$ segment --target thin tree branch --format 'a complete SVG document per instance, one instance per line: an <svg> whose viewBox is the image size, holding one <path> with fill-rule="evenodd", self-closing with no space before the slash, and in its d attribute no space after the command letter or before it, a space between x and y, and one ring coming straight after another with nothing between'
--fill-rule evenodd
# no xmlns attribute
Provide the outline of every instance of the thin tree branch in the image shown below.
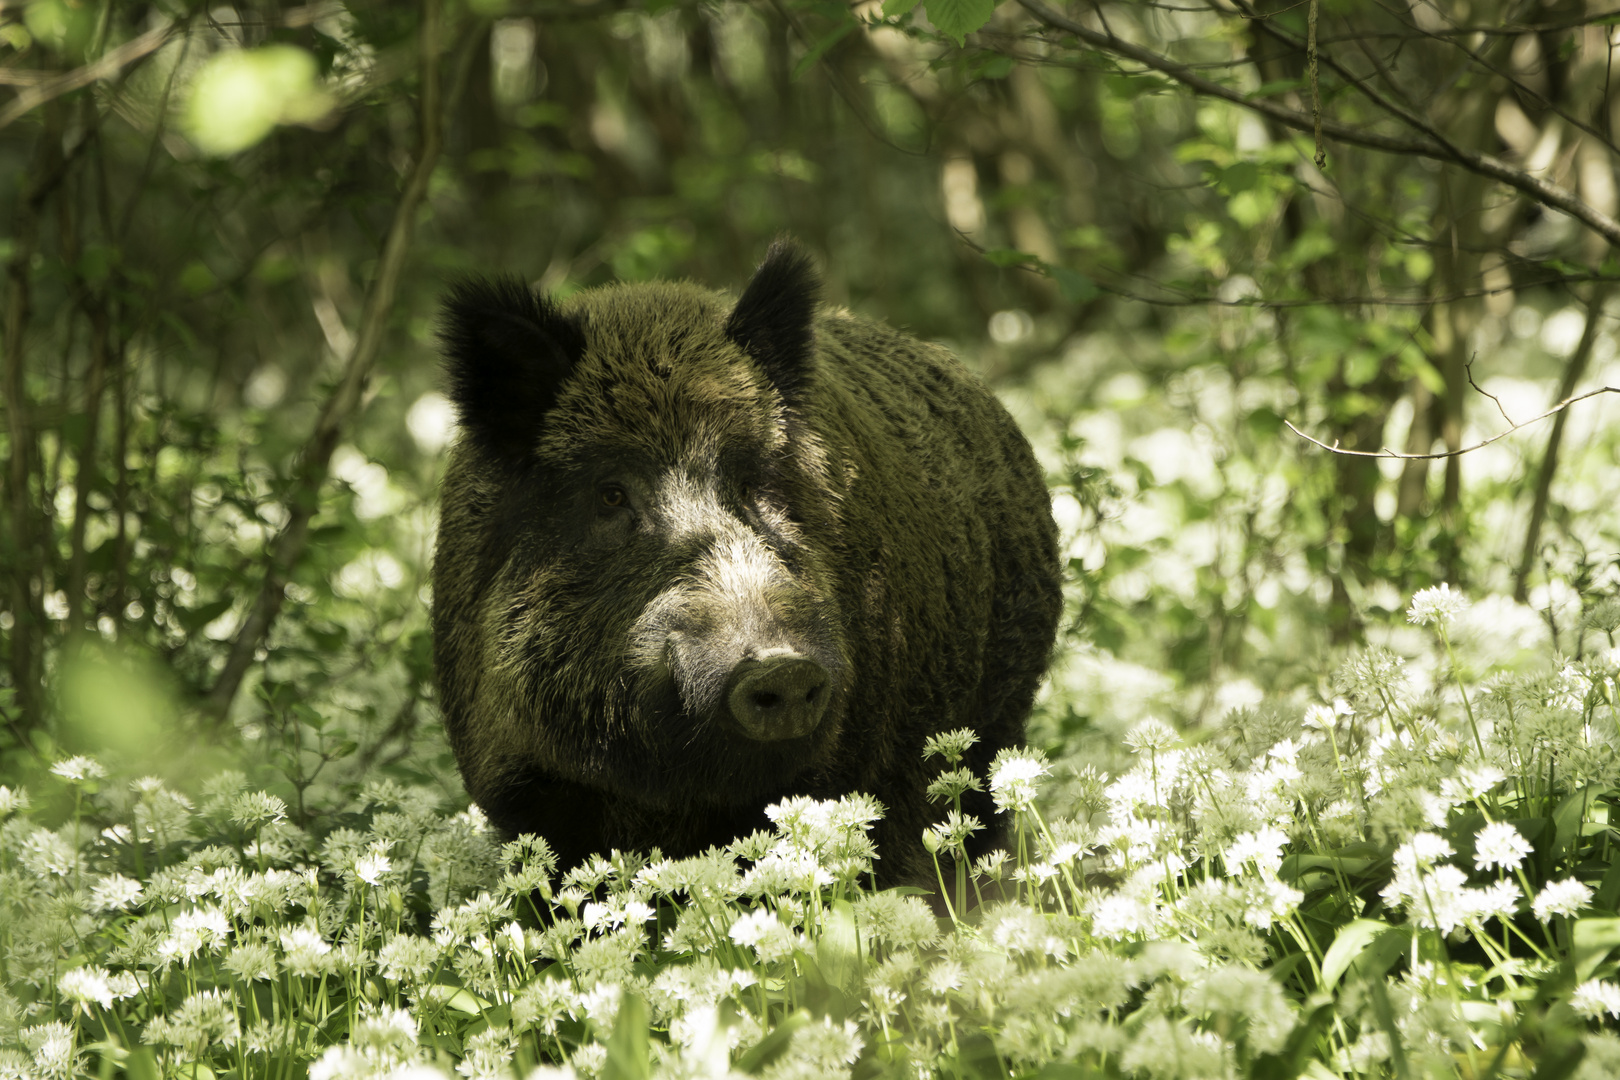
<svg viewBox="0 0 1620 1080"><path fill-rule="evenodd" d="M308 546L309 531L339 438L362 405L366 383L386 335L398 285L410 247L414 222L441 151L445 112L441 98L439 0L423 0L419 42L421 81L419 149L384 243L377 272L366 297L357 336L340 382L326 402L302 452L287 501L290 518L267 550L265 578L233 642L223 668L205 700L205 711L217 724L226 717L241 683L280 612L289 578ZM461 64L455 75L459 84L468 65Z"/></svg>
<svg viewBox="0 0 1620 1080"><path fill-rule="evenodd" d="M1465 373L1468 384L1477 392L1491 400L1497 407L1504 420L1511 425L1515 423L1508 414L1499 397L1483 389L1475 379L1472 370L1476 357L1471 356L1465 366ZM1563 391L1565 397L1574 388L1571 386Z"/></svg>
<svg viewBox="0 0 1620 1080"><path fill-rule="evenodd" d="M884 133L863 107L858 95L831 60L832 48L818 56L816 63L823 71L834 90L845 103L859 122L875 140L897 151L912 156L926 156L930 150L928 144L917 150L901 146ZM817 43L794 12L780 0L768 0L772 8L787 24L807 49L814 48ZM858 21L854 29L862 29Z"/></svg>
<svg viewBox="0 0 1620 1080"><path fill-rule="evenodd" d="M1537 104L1548 109L1572 125L1591 135L1611 151L1620 152L1605 134L1568 113L1555 103L1549 101L1486 57L1470 49L1462 39L1424 30L1393 7L1386 6L1382 9L1393 18L1399 20L1415 34L1454 46L1472 61L1490 72ZM1389 100L1328 54L1323 54L1323 62L1374 103L1411 126L1455 149L1438 131L1418 114ZM1245 0L1237 0L1238 7L1268 36L1294 50L1307 50L1310 44L1279 28L1269 17L1259 13ZM1374 63L1380 63L1370 54L1367 38L1356 38L1356 43ZM1380 73L1394 86L1394 81L1389 72L1380 65Z"/></svg>
<svg viewBox="0 0 1620 1080"><path fill-rule="evenodd" d="M1328 444L1304 432L1285 419L1284 424L1297 436L1325 450L1344 456L1406 460L1429 460L1453 458L1475 451L1498 441L1525 427L1562 412L1575 403L1606 393L1620 393L1620 387L1606 386L1566 398L1542 413L1521 423L1513 424L1507 429L1472 445L1451 450L1428 453L1405 453L1383 448L1376 451L1361 451L1342 448L1338 443Z"/></svg>
<svg viewBox="0 0 1620 1080"><path fill-rule="evenodd" d="M0 535L0 550L6 557L11 585L9 606L14 622L10 635L8 661L18 709L10 724L21 740L27 728L43 722L43 671L46 622L41 600L46 588L48 521L30 489L40 463L35 409L26 388L25 349L28 326L32 317L32 259L37 249L40 214L96 132L96 121L65 154L61 145L65 120L59 107L47 107L44 129L36 142L34 162L28 173L29 181L21 190L12 228L12 253L4 269L7 284L0 335L0 404L4 404L10 455L5 478L10 536Z"/></svg>
<svg viewBox="0 0 1620 1080"><path fill-rule="evenodd" d="M1323 134L1333 140L1384 152L1416 156L1454 164L1523 192L1535 201L1575 217L1612 244L1620 246L1620 222L1593 207L1562 187L1512 166L1498 158L1459 147L1437 137L1427 123L1362 85L1360 89L1404 122L1426 133L1422 139L1391 137L1324 118ZM1196 74L1190 67L1110 34L1097 32L1044 6L1036 0L1018 0L1021 5L1043 23L1069 34L1094 48L1127 58L1165 75L1196 92L1261 113L1290 128L1307 133L1314 133L1313 117L1265 99L1254 98Z"/></svg>
<svg viewBox="0 0 1620 1080"><path fill-rule="evenodd" d="M28 86L0 111L0 130L51 99L113 75L126 66L157 50L189 23L183 22L154 28L108 52L96 60L66 73Z"/></svg>
<svg viewBox="0 0 1620 1080"><path fill-rule="evenodd" d="M1565 415L1561 413L1554 422L1538 471L1532 501L1532 508L1514 584L1514 597L1522 603L1528 595L1528 581L1533 568L1550 499L1551 483L1557 467L1565 425ZM1566 365L1561 381L1560 394L1569 395L1587 371L1598 334L1597 327L1613 287L1600 283L1594 287L1587 305L1587 317L1581 339Z"/></svg>

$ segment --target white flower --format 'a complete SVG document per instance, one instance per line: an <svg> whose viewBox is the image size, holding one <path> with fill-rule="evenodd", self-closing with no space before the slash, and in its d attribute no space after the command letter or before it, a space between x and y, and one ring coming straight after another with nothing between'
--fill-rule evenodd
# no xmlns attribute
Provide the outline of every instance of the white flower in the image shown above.
<svg viewBox="0 0 1620 1080"><path fill-rule="evenodd" d="M294 975L320 975L330 970L331 963L327 958L332 948L315 929L303 926L281 931L280 941L285 953L284 964L287 971Z"/></svg>
<svg viewBox="0 0 1620 1080"><path fill-rule="evenodd" d="M99 879L92 887L90 905L99 911L111 911L127 908L139 901L143 891L140 883L115 873Z"/></svg>
<svg viewBox="0 0 1620 1080"><path fill-rule="evenodd" d="M278 967L273 948L266 942L253 941L238 945L225 958L225 967L245 981L272 981L278 976Z"/></svg>
<svg viewBox="0 0 1620 1080"><path fill-rule="evenodd" d="M1335 729L1337 722L1337 716L1332 707L1324 705L1312 705L1306 709L1303 719L1303 726L1315 730L1330 731Z"/></svg>
<svg viewBox="0 0 1620 1080"><path fill-rule="evenodd" d="M51 767L50 772L72 782L78 782L107 776L105 767L90 757L79 755L61 761Z"/></svg>
<svg viewBox="0 0 1620 1080"><path fill-rule="evenodd" d="M750 911L739 917L730 928L728 935L733 942L744 947L751 947L773 935L784 928L774 912L763 908Z"/></svg>
<svg viewBox="0 0 1620 1080"><path fill-rule="evenodd" d="M1178 740L1177 734L1169 725L1154 717L1148 717L1132 727L1124 738L1125 744L1138 754L1149 752L1157 752L1173 748Z"/></svg>
<svg viewBox="0 0 1620 1080"><path fill-rule="evenodd" d="M1502 770L1490 765L1463 767L1455 777L1449 777L1441 781L1442 794L1454 804L1477 798L1489 791L1504 779L1506 775Z"/></svg>
<svg viewBox="0 0 1620 1080"><path fill-rule="evenodd" d="M392 870L391 861L384 851L374 848L371 852L357 859L355 865L355 874L363 882L372 886L378 885L384 876Z"/></svg>
<svg viewBox="0 0 1620 1080"><path fill-rule="evenodd" d="M372 1065L356 1050L349 1046L335 1045L330 1047L316 1060L308 1065L309 1080L342 1080L349 1077L364 1077L374 1075Z"/></svg>
<svg viewBox="0 0 1620 1080"><path fill-rule="evenodd" d="M1263 877L1257 882L1250 880L1244 894L1245 909L1243 917L1261 929L1269 930L1275 921L1290 917L1304 899L1304 893L1274 877Z"/></svg>
<svg viewBox="0 0 1620 1080"><path fill-rule="evenodd" d="M765 909L755 909L736 920L729 932L730 939L739 945L752 948L760 960L767 963L788 957L799 942L799 937L787 926L783 924L775 913Z"/></svg>
<svg viewBox="0 0 1620 1080"><path fill-rule="evenodd" d="M1443 583L1438 587L1421 590L1414 595L1411 607L1406 611L1409 621L1419 626L1437 622L1443 625L1468 607L1468 601L1462 594L1451 591L1448 583Z"/></svg>
<svg viewBox="0 0 1620 1080"><path fill-rule="evenodd" d="M1394 855L1394 862L1397 868L1405 867L1412 868L1431 865L1454 854L1454 850L1444 838L1430 832L1421 832L1414 835L1411 840L1399 847Z"/></svg>
<svg viewBox="0 0 1620 1080"><path fill-rule="evenodd" d="M1576 987L1570 999L1570 1005L1578 1014L1589 1019L1600 1019L1604 1013L1620 1018L1620 986L1612 982L1593 979L1583 983Z"/></svg>
<svg viewBox="0 0 1620 1080"><path fill-rule="evenodd" d="M1033 751L1017 752L1003 751L991 768L989 787L996 808L1004 813L1007 809L1022 810L1033 802L1036 792L1036 781L1049 774L1047 766Z"/></svg>
<svg viewBox="0 0 1620 1080"><path fill-rule="evenodd" d="M1551 915L1573 915L1591 900L1593 893L1591 889L1573 877L1561 881L1551 882L1539 893L1532 905L1536 917L1544 921Z"/></svg>
<svg viewBox="0 0 1620 1080"><path fill-rule="evenodd" d="M1475 915L1480 921L1494 917L1505 921L1512 918L1516 912L1521 895L1518 885L1510 881L1503 880L1494 883L1482 889L1471 890L1471 904Z"/></svg>
<svg viewBox="0 0 1620 1080"><path fill-rule="evenodd" d="M465 1042L465 1058L456 1067L458 1073L469 1080L483 1080L487 1078L507 1077L511 1075L510 1065L516 1049L515 1041L509 1032L500 1027L492 1027L471 1036Z"/></svg>
<svg viewBox="0 0 1620 1080"><path fill-rule="evenodd" d="M1235 837L1224 853L1229 875L1239 875L1250 862L1263 876L1274 876L1282 863L1281 849L1286 845L1288 838L1286 833L1273 826L1267 826L1256 832L1245 832Z"/></svg>
<svg viewBox="0 0 1620 1080"><path fill-rule="evenodd" d="M1272 746L1267 752L1267 757L1292 765L1296 764L1298 755L1303 748L1302 744L1296 742L1290 738L1284 738Z"/></svg>
<svg viewBox="0 0 1620 1080"><path fill-rule="evenodd" d="M27 809L29 805L29 799L26 791L21 789L14 790L4 785L0 785L0 818Z"/></svg>
<svg viewBox="0 0 1620 1080"><path fill-rule="evenodd" d="M182 912L173 918L170 933L158 947L158 956L165 961L185 961L205 948L215 949L222 945L230 932L230 925L220 908L209 906Z"/></svg>
<svg viewBox="0 0 1620 1080"><path fill-rule="evenodd" d="M604 903L592 901L585 904L581 916L586 928L600 933L626 925L640 925L654 916L654 909L642 901L631 898L618 897Z"/></svg>
<svg viewBox="0 0 1620 1080"><path fill-rule="evenodd" d="M284 821L287 815L286 804L278 797L262 791L251 791L241 793L233 798L230 805L230 820L245 829L256 830L268 824Z"/></svg>
<svg viewBox="0 0 1620 1080"><path fill-rule="evenodd" d="M1506 822L1493 822L1480 829L1476 836L1475 853L1475 865L1477 869L1486 870L1496 866L1509 871L1517 868L1532 849L1531 845L1514 826Z"/></svg>
<svg viewBox="0 0 1620 1080"><path fill-rule="evenodd" d="M378 953L378 965L383 975L390 980L416 982L422 980L437 966L441 951L440 946L432 939L406 934L398 934L382 946Z"/></svg>
<svg viewBox="0 0 1620 1080"><path fill-rule="evenodd" d="M85 1003L96 1002L110 1009L115 998L107 970L94 965L65 971L58 979L58 989L62 996L74 1001Z"/></svg>
<svg viewBox="0 0 1620 1080"><path fill-rule="evenodd" d="M83 1063L75 1048L75 1033L73 1027L58 1021L33 1026L22 1030L20 1037L23 1044L32 1052L35 1069L33 1075L44 1077L69 1077L79 1072Z"/></svg>

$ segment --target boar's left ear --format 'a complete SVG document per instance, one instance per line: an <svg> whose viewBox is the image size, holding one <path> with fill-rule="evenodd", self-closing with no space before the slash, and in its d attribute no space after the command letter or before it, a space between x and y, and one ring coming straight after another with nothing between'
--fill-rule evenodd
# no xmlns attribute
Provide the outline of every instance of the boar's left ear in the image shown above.
<svg viewBox="0 0 1620 1080"><path fill-rule="evenodd" d="M783 398L791 404L810 372L813 349L813 317L821 285L809 257L790 240L780 239L773 243L732 312L726 324L726 334L756 360Z"/></svg>
<svg viewBox="0 0 1620 1080"><path fill-rule="evenodd" d="M469 277L455 284L444 302L439 333L450 395L462 427L468 435L502 458L517 462L536 445L542 415L554 404L559 388L584 350L584 337L579 323L560 314L554 305L513 274L495 278Z"/></svg>

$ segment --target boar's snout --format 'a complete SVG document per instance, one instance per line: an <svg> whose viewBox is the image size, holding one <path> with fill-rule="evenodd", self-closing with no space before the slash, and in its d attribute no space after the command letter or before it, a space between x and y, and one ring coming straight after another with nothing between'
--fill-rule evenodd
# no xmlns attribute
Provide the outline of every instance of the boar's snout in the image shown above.
<svg viewBox="0 0 1620 1080"><path fill-rule="evenodd" d="M801 654L784 654L758 660L743 660L732 670L725 696L732 716L748 737L762 742L801 737L816 729L825 712L829 696L830 673L819 663Z"/></svg>

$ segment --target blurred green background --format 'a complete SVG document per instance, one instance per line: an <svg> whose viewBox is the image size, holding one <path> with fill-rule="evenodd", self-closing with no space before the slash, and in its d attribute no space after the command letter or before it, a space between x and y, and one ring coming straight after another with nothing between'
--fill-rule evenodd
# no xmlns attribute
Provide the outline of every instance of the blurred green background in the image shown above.
<svg viewBox="0 0 1620 1080"><path fill-rule="evenodd" d="M1484 656L1609 647L1620 615L1620 401L1604 393L1470 453L1424 460L1343 456L1309 444L1284 423L1352 451L1453 452L1525 422L1569 395L1620 382L1611 294L1616 265L1613 19L1595 1L1374 6L1360 3L994 5L817 0L191 4L37 0L0 9L0 261L5 262L0 505L0 776L85 749L147 771L180 772L247 757L304 789L389 769L458 790L436 722L427 624L435 487L452 429L432 337L437 299L458 272L512 270L557 295L611 281L679 277L737 289L774 235L793 233L818 257L829 300L951 346L1002 393L1047 465L1069 564L1070 614L1030 740L1072 761L1108 762L1120 732L1150 713L1197 732L1267 698L1331 699L1336 658L1370 640L1401 647L1410 592L1444 580L1490 601L1462 645Z"/></svg>

